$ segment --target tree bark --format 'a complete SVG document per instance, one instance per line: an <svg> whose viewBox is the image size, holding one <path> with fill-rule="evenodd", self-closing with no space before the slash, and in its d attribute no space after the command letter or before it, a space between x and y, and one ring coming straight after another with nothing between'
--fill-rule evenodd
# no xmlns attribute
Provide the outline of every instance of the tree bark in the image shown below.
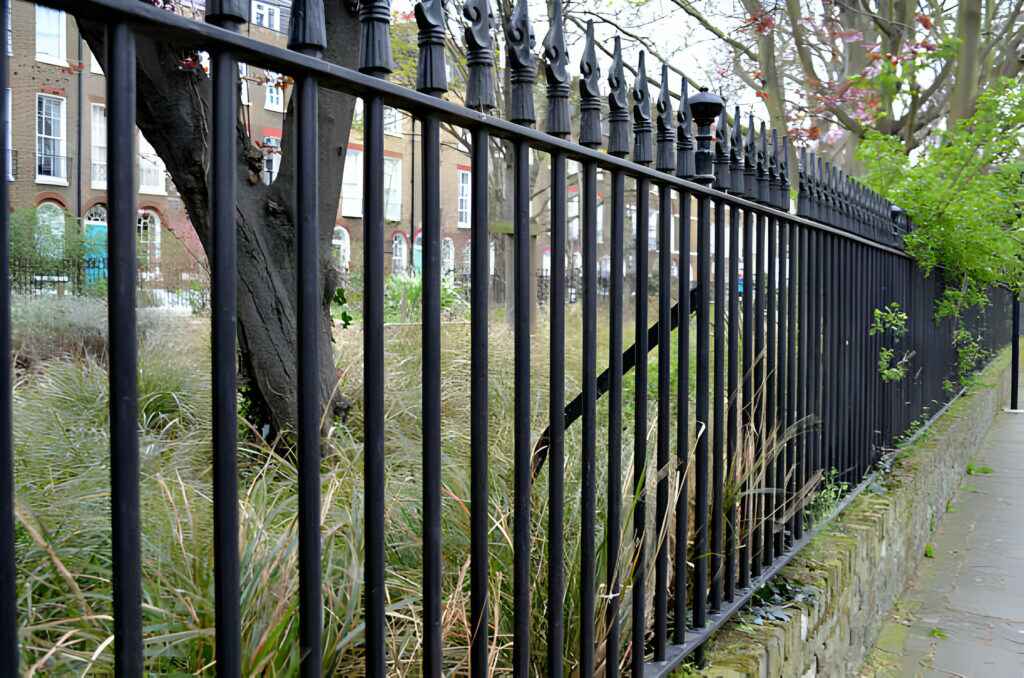
<svg viewBox="0 0 1024 678"><path fill-rule="evenodd" d="M296 414L297 350L296 308L297 288L294 217L294 114L290 104L284 123L281 166L276 180L268 187L261 182L262 154L253 144L241 122L238 126L238 335L241 367L255 411L263 410L270 421L256 421L254 425L271 424L276 430L291 430ZM212 256L208 172L210 137L211 80L200 70L182 70L179 63L189 53L170 43L149 39L138 42L138 127L163 160L209 260ZM323 294L320 328L321 400L332 415L342 414L348 406L338 394L330 306L340 276L330 251L337 214L344 162L355 101L354 97L321 89L319 108L320 281ZM327 46L324 59L342 65L356 68L359 54L359 24L343 3L326 3ZM80 20L80 28L93 53L105 66L103 26Z"/></svg>
<svg viewBox="0 0 1024 678"><path fill-rule="evenodd" d="M972 114L977 93L980 63L979 55L980 47L981 12L980 2L960 2L957 19L957 35L961 42L958 52L955 79L950 100L950 108L948 118L948 127L952 128L958 120L968 117Z"/></svg>

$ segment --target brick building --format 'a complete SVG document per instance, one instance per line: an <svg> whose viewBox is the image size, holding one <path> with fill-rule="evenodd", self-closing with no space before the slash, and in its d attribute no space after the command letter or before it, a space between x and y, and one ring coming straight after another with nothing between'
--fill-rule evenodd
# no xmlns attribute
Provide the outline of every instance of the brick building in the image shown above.
<svg viewBox="0 0 1024 678"><path fill-rule="evenodd" d="M13 0L7 47L11 56L9 138L5 144L11 155L10 197L12 210L35 209L36 242L50 256L59 257L69 233L76 231L98 255L104 251L106 227L106 137L105 80L101 69L78 32L73 16L21 0ZM385 188L386 250L392 271L407 272L419 266L421 213L418 127L406 113L385 109ZM204 264L205 257L181 201L161 161L143 136L139 134L138 246L141 258L153 264ZM241 116L253 142L264 154L263 180L269 184L278 174L283 121L292 89L289 79L241 63ZM445 272L456 273L468 257L469 223L469 159L446 138L441 163L442 257ZM349 143L334 240L336 260L344 271L359 267L362 249L362 128L358 108ZM290 0L252 0L249 24L243 28L250 36L278 46L286 45ZM201 20L204 3L194 0L193 18ZM206 55L201 54L196 68L208 66Z"/></svg>

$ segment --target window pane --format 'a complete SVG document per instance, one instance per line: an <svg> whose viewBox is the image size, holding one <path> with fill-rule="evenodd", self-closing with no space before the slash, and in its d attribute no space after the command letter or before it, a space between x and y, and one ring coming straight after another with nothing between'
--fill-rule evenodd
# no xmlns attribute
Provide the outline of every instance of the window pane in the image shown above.
<svg viewBox="0 0 1024 678"><path fill-rule="evenodd" d="M37 58L42 57L54 60L63 60L66 55L65 47L63 43L65 15L62 11L36 5L36 52Z"/></svg>
<svg viewBox="0 0 1024 678"><path fill-rule="evenodd" d="M363 213L362 206L363 189L362 174L362 151L349 148L346 153L343 176L342 197L342 214L345 216L361 218Z"/></svg>

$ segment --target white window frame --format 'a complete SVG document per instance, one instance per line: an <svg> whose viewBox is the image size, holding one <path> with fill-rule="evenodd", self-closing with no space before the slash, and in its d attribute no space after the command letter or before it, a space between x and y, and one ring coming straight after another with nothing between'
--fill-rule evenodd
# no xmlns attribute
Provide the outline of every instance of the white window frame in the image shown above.
<svg viewBox="0 0 1024 678"><path fill-rule="evenodd" d="M8 56L13 56L13 29L12 25L13 5L9 10L7 14L6 37L7 35L7 52Z"/></svg>
<svg viewBox="0 0 1024 678"><path fill-rule="evenodd" d="M457 193L458 197L457 212L457 227L461 229L469 229L471 225L472 191L471 190L471 171L462 169L457 169Z"/></svg>
<svg viewBox="0 0 1024 678"><path fill-rule="evenodd" d="M137 213L136 231L137 254L138 258L151 268L147 273L151 275L158 273L161 254L161 240L162 220L157 212L148 208L140 208ZM144 230L142 223L146 217L152 217L151 222Z"/></svg>
<svg viewBox="0 0 1024 678"><path fill-rule="evenodd" d="M400 222L402 218L402 187L403 183L402 164L402 159L384 156L384 219L388 222Z"/></svg>
<svg viewBox="0 0 1024 678"><path fill-rule="evenodd" d="M36 156L35 160L36 176L36 183L53 185L68 186L68 172L66 152L67 146L67 103L65 98L49 94L37 93L36 100ZM46 139L57 139L58 152L54 157L63 164L63 176L39 175L39 144L41 137L39 123L39 103L41 99L47 99L59 102L60 106L60 137L47 136ZM55 167L60 169L55 163Z"/></svg>
<svg viewBox="0 0 1024 678"><path fill-rule="evenodd" d="M164 162L160 159L155 150L139 131L138 140L139 186L138 190L139 194L166 195L166 170ZM150 173L150 178L157 178L157 183L146 183L142 180Z"/></svg>
<svg viewBox="0 0 1024 678"><path fill-rule="evenodd" d="M285 93L284 88L280 86L280 81L281 75L271 71L266 71L266 75L267 81L265 89L265 101L264 106L265 110L281 113L286 111ZM277 96L272 96L273 91L277 93ZM278 84L274 86L275 81Z"/></svg>
<svg viewBox="0 0 1024 678"><path fill-rule="evenodd" d="M575 242L579 241L581 236L580 199L579 190L569 193L567 204L567 212L566 216L567 226L567 234L569 242Z"/></svg>
<svg viewBox="0 0 1024 678"><path fill-rule="evenodd" d="M340 270L344 273L349 271L351 263L351 235L346 227L340 224L336 224L332 238L332 245L336 250L337 259Z"/></svg>
<svg viewBox="0 0 1024 678"><path fill-rule="evenodd" d="M36 17L35 29L36 49L35 60L40 62L64 67L68 67L67 56L67 19L64 12L39 5L36 5ZM58 22L57 43L57 54L40 51L39 27L47 21L55 18Z"/></svg>
<svg viewBox="0 0 1024 678"><path fill-rule="evenodd" d="M392 136L403 136L402 114L399 109L387 106L383 108L383 133Z"/></svg>
<svg viewBox="0 0 1024 678"><path fill-rule="evenodd" d="M37 252L41 255L56 259L63 259L65 252L65 239L67 235L67 219L64 208L56 202L51 200L45 200L36 206L36 218L34 242ZM57 211L52 222L41 222L40 218L44 209L49 212L51 208ZM54 247L53 251L44 251L50 244ZM50 231L45 234L41 230L45 225ZM60 223L55 220L59 215Z"/></svg>
<svg viewBox="0 0 1024 678"><path fill-rule="evenodd" d="M281 14L281 8L275 5L257 0L253 0L251 7L252 24L258 26L280 32ZM257 20L261 15L270 19L267 24Z"/></svg>
<svg viewBox="0 0 1024 678"><path fill-rule="evenodd" d="M106 113L105 105L93 103L90 107L90 185L93 190L105 190L107 186L107 136ZM102 143L97 143L99 139Z"/></svg>
<svg viewBox="0 0 1024 678"><path fill-rule="evenodd" d="M362 202L363 196L363 154L361 150L349 147L346 153L343 174L341 212L344 217L363 218L363 206Z"/></svg>

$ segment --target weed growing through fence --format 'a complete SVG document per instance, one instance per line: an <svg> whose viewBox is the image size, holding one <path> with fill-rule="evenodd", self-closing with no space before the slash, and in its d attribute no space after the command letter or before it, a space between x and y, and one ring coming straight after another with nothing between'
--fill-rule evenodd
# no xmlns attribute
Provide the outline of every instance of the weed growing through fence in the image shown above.
<svg viewBox="0 0 1024 678"><path fill-rule="evenodd" d="M991 475L995 470L991 467L983 465L977 465L971 462L967 463L966 471L967 475Z"/></svg>
<svg viewBox="0 0 1024 678"><path fill-rule="evenodd" d="M929 543L925 545L923 556L926 558L933 559L935 558L935 549L933 543Z"/></svg>

